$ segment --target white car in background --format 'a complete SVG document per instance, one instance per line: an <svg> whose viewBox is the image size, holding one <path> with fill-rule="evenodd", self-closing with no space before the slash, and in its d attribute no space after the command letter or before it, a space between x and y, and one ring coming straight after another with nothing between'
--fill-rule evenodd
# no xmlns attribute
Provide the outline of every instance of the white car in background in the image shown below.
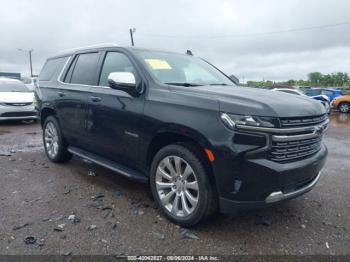
<svg viewBox="0 0 350 262"><path fill-rule="evenodd" d="M327 113L329 114L330 112L330 102L329 98L325 95L309 96L306 95L302 92L296 89L284 88L274 88L273 91L285 92L286 93L298 95L308 97L312 99L317 100L321 102L325 108Z"/></svg>
<svg viewBox="0 0 350 262"><path fill-rule="evenodd" d="M28 89L24 83L18 80L6 78L0 78L0 120L37 120L37 113L34 106L34 93Z"/></svg>

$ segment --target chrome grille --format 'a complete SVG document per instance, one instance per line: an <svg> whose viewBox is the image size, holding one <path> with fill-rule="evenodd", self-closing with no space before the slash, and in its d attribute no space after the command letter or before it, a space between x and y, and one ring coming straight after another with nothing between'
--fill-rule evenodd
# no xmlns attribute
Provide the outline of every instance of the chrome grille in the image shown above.
<svg viewBox="0 0 350 262"><path fill-rule="evenodd" d="M26 102L24 103L3 103L4 105L11 106L27 106L33 104L33 102Z"/></svg>
<svg viewBox="0 0 350 262"><path fill-rule="evenodd" d="M26 117L35 116L38 114L35 112L7 112L2 114L1 113L0 117Z"/></svg>
<svg viewBox="0 0 350 262"><path fill-rule="evenodd" d="M282 118L280 119L282 128L287 127L298 127L302 126L315 125L320 124L327 120L328 118L327 114L325 114L323 115L311 117L293 118Z"/></svg>
<svg viewBox="0 0 350 262"><path fill-rule="evenodd" d="M322 141L322 135L316 138L308 139L304 139L296 141L280 142L272 141L272 145L271 150L268 156L270 160L279 162L296 160L310 156L316 153L321 149Z"/></svg>
<svg viewBox="0 0 350 262"><path fill-rule="evenodd" d="M301 160L316 154L322 148L322 141L324 133L327 128L329 120L327 114L321 116L298 118L281 118L281 124L282 128L280 129L278 134L272 135L271 148L268 154L268 159L278 162L289 162ZM290 131L283 133L283 128Z"/></svg>

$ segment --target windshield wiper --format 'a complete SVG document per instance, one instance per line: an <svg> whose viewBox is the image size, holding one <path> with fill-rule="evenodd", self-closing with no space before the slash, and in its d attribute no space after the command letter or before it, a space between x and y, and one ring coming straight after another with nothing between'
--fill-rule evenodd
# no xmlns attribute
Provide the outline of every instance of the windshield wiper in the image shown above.
<svg viewBox="0 0 350 262"><path fill-rule="evenodd" d="M222 83L213 83L208 85L213 86L217 86L221 85L224 86L228 86L228 84Z"/></svg>
<svg viewBox="0 0 350 262"><path fill-rule="evenodd" d="M184 83L178 82L168 82L170 83L166 83L164 84L171 85L182 86L187 87L198 86L202 86L199 84L195 84L183 82Z"/></svg>

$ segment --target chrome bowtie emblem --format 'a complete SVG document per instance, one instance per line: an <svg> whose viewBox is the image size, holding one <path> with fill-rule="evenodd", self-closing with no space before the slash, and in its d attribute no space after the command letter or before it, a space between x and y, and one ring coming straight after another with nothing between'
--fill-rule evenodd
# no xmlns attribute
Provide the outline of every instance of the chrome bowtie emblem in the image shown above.
<svg viewBox="0 0 350 262"><path fill-rule="evenodd" d="M322 134L323 128L322 126L315 126L315 133L320 134Z"/></svg>

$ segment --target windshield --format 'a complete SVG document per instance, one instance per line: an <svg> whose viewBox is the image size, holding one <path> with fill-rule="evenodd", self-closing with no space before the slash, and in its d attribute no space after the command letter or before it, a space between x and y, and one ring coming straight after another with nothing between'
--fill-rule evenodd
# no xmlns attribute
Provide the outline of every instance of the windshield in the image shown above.
<svg viewBox="0 0 350 262"><path fill-rule="evenodd" d="M216 85L227 85L234 86L235 84L226 76L210 64L199 58L187 55L172 53L152 51L137 51L137 53L153 77L160 82L165 84L187 86Z"/></svg>
<svg viewBox="0 0 350 262"><path fill-rule="evenodd" d="M30 92L30 91L23 83L15 81L0 81L0 92Z"/></svg>

